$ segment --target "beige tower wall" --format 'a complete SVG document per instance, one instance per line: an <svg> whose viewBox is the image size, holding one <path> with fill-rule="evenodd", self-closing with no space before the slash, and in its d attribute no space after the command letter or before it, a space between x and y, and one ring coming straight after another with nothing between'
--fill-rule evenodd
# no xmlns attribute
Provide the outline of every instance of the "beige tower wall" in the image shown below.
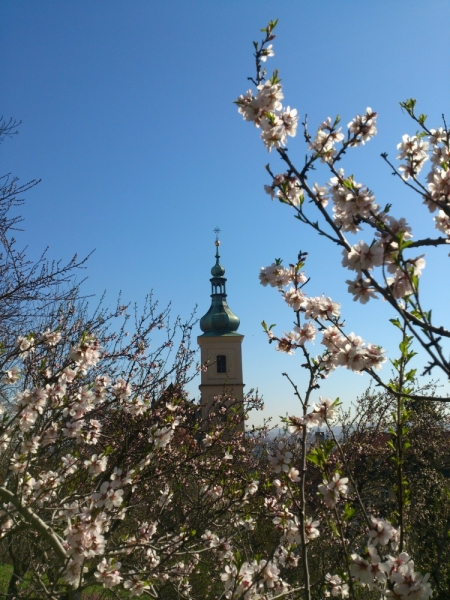
<svg viewBox="0 0 450 600"><path fill-rule="evenodd" d="M207 370L201 372L201 383L199 387L201 394L201 398L202 418L205 419L209 413L214 401L214 397L224 394L224 391L239 400L243 401L244 391L242 360L242 343L244 336L237 334L232 335L212 336L199 336L197 340L201 350L201 364L209 363L210 365ZM217 368L216 359L218 355L222 355L226 356L226 373L218 373Z"/></svg>

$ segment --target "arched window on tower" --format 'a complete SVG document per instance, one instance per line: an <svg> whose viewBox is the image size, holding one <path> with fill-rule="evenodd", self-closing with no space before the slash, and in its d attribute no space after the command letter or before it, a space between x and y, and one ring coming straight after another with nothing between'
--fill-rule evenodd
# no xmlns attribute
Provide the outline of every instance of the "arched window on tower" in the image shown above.
<svg viewBox="0 0 450 600"><path fill-rule="evenodd" d="M217 373L225 373L227 372L226 361L226 356L224 355L219 355L216 357Z"/></svg>

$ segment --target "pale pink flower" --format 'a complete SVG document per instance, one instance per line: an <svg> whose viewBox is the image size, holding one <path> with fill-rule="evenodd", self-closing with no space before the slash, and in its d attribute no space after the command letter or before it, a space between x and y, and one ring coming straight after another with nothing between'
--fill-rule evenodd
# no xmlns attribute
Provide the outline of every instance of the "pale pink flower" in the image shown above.
<svg viewBox="0 0 450 600"><path fill-rule="evenodd" d="M286 334L282 338L278 340L278 344L277 345L276 350L292 355L294 354L297 347L297 343L298 335L296 332L292 331Z"/></svg>
<svg viewBox="0 0 450 600"><path fill-rule="evenodd" d="M324 481L323 484L319 485L318 488L320 492L324 497L324 501L327 507L334 508L340 497L346 495L348 491L348 478L342 478L339 473L335 473L330 481L331 482Z"/></svg>
<svg viewBox="0 0 450 600"><path fill-rule="evenodd" d="M297 343L300 345L304 345L306 341L313 342L317 332L317 330L313 322L309 321L309 322L304 323L301 327L295 326L294 330L298 335Z"/></svg>
<svg viewBox="0 0 450 600"><path fill-rule="evenodd" d="M140 579L138 575L132 574L130 579L125 581L123 585L124 589L129 590L130 597L141 596L145 591L150 590L150 586Z"/></svg>
<svg viewBox="0 0 450 600"><path fill-rule="evenodd" d="M393 278L390 277L386 279L388 285L391 289L393 296L397 299L405 297L403 296L411 295L414 291L411 283L409 275L398 269L397 269Z"/></svg>
<svg viewBox="0 0 450 600"><path fill-rule="evenodd" d="M274 588L279 579L279 574L280 572L276 565L271 561L267 562L264 560L260 562L259 568L263 567L261 574L262 577L266 586L270 589Z"/></svg>
<svg viewBox="0 0 450 600"><path fill-rule="evenodd" d="M297 109L292 109L288 106L280 115L282 121L283 121L286 133L293 138L296 134L299 117L297 115Z"/></svg>
<svg viewBox="0 0 450 600"><path fill-rule="evenodd" d="M293 456L293 454L289 451L287 449L284 442L279 442L273 449L271 454L269 454L269 461L274 469L275 473L279 473L283 471L288 474L289 470L289 464Z"/></svg>
<svg viewBox="0 0 450 600"><path fill-rule="evenodd" d="M343 256L342 265L358 272L365 270L372 270L373 267L381 265L383 261L384 249L380 242L377 242L369 246L361 240L358 245L353 246L349 252L345 248L342 252Z"/></svg>
<svg viewBox="0 0 450 600"><path fill-rule="evenodd" d="M439 212L438 216L434 217L434 220L436 224L435 227L446 235L450 237L450 218L443 210L439 210Z"/></svg>
<svg viewBox="0 0 450 600"><path fill-rule="evenodd" d="M390 522L381 520L382 519L376 519L372 517L372 527L369 532L369 543L375 546L379 545L386 545L390 540L395 538L397 532L391 524Z"/></svg>
<svg viewBox="0 0 450 600"><path fill-rule="evenodd" d="M331 423L335 419L337 414L337 410L335 406L334 407L335 402L330 398L323 399L325 398L320 397L320 402L317 404L313 404L313 413L312 413L314 424L319 427L327 423L325 422Z"/></svg>
<svg viewBox="0 0 450 600"><path fill-rule="evenodd" d="M325 577L326 581L331 588L329 593L333 597L337 597L339 596L344 599L349 597L349 589L348 584L343 583L341 579L337 574L332 576L328 573Z"/></svg>
<svg viewBox="0 0 450 600"><path fill-rule="evenodd" d="M107 562L104 557L101 562L97 566L97 570L94 574L98 582L102 584L106 589L110 589L114 587L119 584L124 579L120 576L120 572L121 562L113 562L113 559L109 559Z"/></svg>
<svg viewBox="0 0 450 600"><path fill-rule="evenodd" d="M306 304L306 296L301 290L294 288L296 287L292 287L283 293L283 297L288 305L292 307L294 311L299 311L302 306Z"/></svg>
<svg viewBox="0 0 450 600"><path fill-rule="evenodd" d="M107 456L97 456L97 454L93 454L90 459L84 461L84 465L89 468L89 473L94 474L98 474L106 470L107 462Z"/></svg>
<svg viewBox="0 0 450 600"><path fill-rule="evenodd" d="M299 472L297 468L291 467L287 474L288 478L293 482L298 482L300 481Z"/></svg>
<svg viewBox="0 0 450 600"><path fill-rule="evenodd" d="M350 572L351 576L355 578L360 584L371 586L373 581L373 577L370 565L368 561L356 554L351 554L352 563L350 566Z"/></svg>
<svg viewBox="0 0 450 600"><path fill-rule="evenodd" d="M164 428L155 429L150 436L149 441L154 444L156 448L165 448L168 444L173 436L174 431L172 427L162 427Z"/></svg>
<svg viewBox="0 0 450 600"><path fill-rule="evenodd" d="M291 434L299 434L303 433L303 429L304 421L303 417L291 416L290 416L288 421L289 423L288 429Z"/></svg>
<svg viewBox="0 0 450 600"><path fill-rule="evenodd" d="M348 285L348 291L354 296L353 299L355 301L359 300L362 304L366 304L369 300L371 298L377 299L377 294L376 296L375 289L371 285L370 279L363 277L359 274L355 280L345 280Z"/></svg>
<svg viewBox="0 0 450 600"><path fill-rule="evenodd" d="M320 525L320 521L313 521L312 518L308 518L308 519L305 525L305 529L306 535L308 540L312 540L317 538L320 534L319 530L316 528Z"/></svg>

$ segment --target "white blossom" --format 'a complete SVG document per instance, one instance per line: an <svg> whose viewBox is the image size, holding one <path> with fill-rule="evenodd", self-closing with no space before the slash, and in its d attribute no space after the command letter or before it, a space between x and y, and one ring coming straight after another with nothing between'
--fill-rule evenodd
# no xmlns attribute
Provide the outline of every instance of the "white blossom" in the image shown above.
<svg viewBox="0 0 450 600"><path fill-rule="evenodd" d="M4 372L4 375L1 381L5 384L12 384L16 383L19 379L21 375L21 372L19 368L20 367L14 366Z"/></svg>
<svg viewBox="0 0 450 600"><path fill-rule="evenodd" d="M34 347L35 341L34 337L30 335L29 337L18 336L15 342L15 346L19 349L20 353L23 358L27 357L29 353L35 349Z"/></svg>
<svg viewBox="0 0 450 600"><path fill-rule="evenodd" d="M274 56L274 53L272 44L271 44L266 47L262 49L261 54L261 61L264 62L268 59L267 58Z"/></svg>
<svg viewBox="0 0 450 600"><path fill-rule="evenodd" d="M102 584L107 589L111 589L120 583L124 579L120 576L120 572L121 562L113 562L113 559L109 559L108 562L104 557L101 562L97 566L97 571L95 572L95 576L98 582Z"/></svg>
<svg viewBox="0 0 450 600"><path fill-rule="evenodd" d="M289 464L293 456L292 452L287 449L284 442L279 442L273 447L271 455L269 453L269 461L275 472L275 473L279 473L283 471L287 473L289 472Z"/></svg>
<svg viewBox="0 0 450 600"><path fill-rule="evenodd" d="M373 111L369 106L364 115L358 115L348 124L349 132L356 138L352 143L353 146L357 146L366 142L376 135L377 131L376 126L376 121L377 113Z"/></svg>
<svg viewBox="0 0 450 600"><path fill-rule="evenodd" d="M50 347L54 346L58 344L62 338L62 335L60 331L53 331L53 332L48 329L42 334L42 339L46 345L50 346Z"/></svg>
<svg viewBox="0 0 450 600"><path fill-rule="evenodd" d="M332 478L329 482L325 481L320 485L318 486L319 492L323 495L325 504L329 508L334 508L341 496L345 496L348 491L348 478L341 477L339 473L335 473Z"/></svg>

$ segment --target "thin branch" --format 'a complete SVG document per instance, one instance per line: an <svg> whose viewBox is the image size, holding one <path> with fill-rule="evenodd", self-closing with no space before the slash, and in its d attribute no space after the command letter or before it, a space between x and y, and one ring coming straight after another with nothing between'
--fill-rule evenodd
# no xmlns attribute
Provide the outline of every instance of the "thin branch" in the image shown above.
<svg viewBox="0 0 450 600"><path fill-rule="evenodd" d="M47 525L31 508L22 505L19 499L11 492L4 487L0 487L0 496L5 502L10 502L27 522L34 526L37 531L44 537L53 549L61 561L64 561L68 558L65 550L59 538L52 528Z"/></svg>

